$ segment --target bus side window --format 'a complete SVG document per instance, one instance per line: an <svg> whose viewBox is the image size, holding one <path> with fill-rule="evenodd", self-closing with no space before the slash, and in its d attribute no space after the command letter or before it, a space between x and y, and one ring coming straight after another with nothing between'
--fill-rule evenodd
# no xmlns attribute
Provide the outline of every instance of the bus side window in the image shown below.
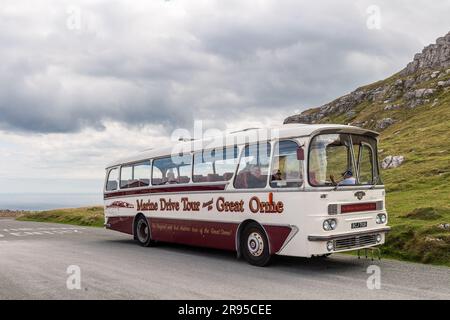
<svg viewBox="0 0 450 320"><path fill-rule="evenodd" d="M239 164L238 171L234 184L236 189L244 189L265 188L267 184L271 148L270 143L264 142L262 143L254 144L245 146L244 151Z"/></svg>
<svg viewBox="0 0 450 320"><path fill-rule="evenodd" d="M134 165L133 175L133 179L137 185L137 187L142 187L149 186L150 180L151 171L150 166L150 162L148 161L146 162L139 163Z"/></svg>
<svg viewBox="0 0 450 320"><path fill-rule="evenodd" d="M298 146L297 142L285 140L287 141L280 141L276 146L274 152L272 164L272 172L270 182L271 187L275 188L288 187L300 187L303 183L302 171L303 165L303 160L298 160L297 154Z"/></svg>
<svg viewBox="0 0 450 320"><path fill-rule="evenodd" d="M238 149L236 145L235 147L221 148L199 151L194 154L194 169L193 182L214 182L227 181L231 179L236 168L238 156Z"/></svg>
<svg viewBox="0 0 450 320"><path fill-rule="evenodd" d="M153 162L153 166L152 185L175 184L183 184L191 182L191 172L192 168L191 163L191 154L186 154L184 155L175 155L167 157L156 159Z"/></svg>
<svg viewBox="0 0 450 320"><path fill-rule="evenodd" d="M106 191L112 191L117 190L118 185L117 180L118 182L118 170L119 169L115 168L109 171L108 177L106 185Z"/></svg>
<svg viewBox="0 0 450 320"><path fill-rule="evenodd" d="M156 167L154 164L152 172L152 185L159 185L163 184L163 174L159 167Z"/></svg>
<svg viewBox="0 0 450 320"><path fill-rule="evenodd" d="M127 188L135 188L149 186L151 169L150 171L150 162L148 161L127 165L121 167L120 182L120 188L124 189Z"/></svg>
<svg viewBox="0 0 450 320"><path fill-rule="evenodd" d="M129 165L125 166L122 166L121 168L120 179L120 187L121 189L126 188L131 188L133 184L133 176L132 171L133 173L133 167Z"/></svg>

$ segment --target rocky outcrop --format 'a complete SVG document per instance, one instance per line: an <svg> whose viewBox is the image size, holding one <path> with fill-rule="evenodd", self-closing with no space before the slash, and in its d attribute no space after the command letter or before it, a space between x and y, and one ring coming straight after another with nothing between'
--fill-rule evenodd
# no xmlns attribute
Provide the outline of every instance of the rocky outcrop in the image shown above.
<svg viewBox="0 0 450 320"><path fill-rule="evenodd" d="M393 156L392 155L385 157L381 163L381 167L384 169L388 169L400 167L399 166L404 162L405 158L405 157L401 155L397 156Z"/></svg>
<svg viewBox="0 0 450 320"><path fill-rule="evenodd" d="M416 73L420 69L435 69L449 67L450 65L450 32L443 37L438 38L435 44L432 44L424 48L421 53L417 53L414 57L413 61L408 64L407 67L400 72L401 75L410 75Z"/></svg>
<svg viewBox="0 0 450 320"><path fill-rule="evenodd" d="M391 118L385 118L377 122L377 128L382 129L384 129L391 125L396 121Z"/></svg>
<svg viewBox="0 0 450 320"><path fill-rule="evenodd" d="M408 64L406 68L401 71L391 79L379 82L379 86L373 85L360 88L318 108L308 110L302 113L291 116L285 119L284 123L320 123L336 117L342 118L344 123L383 131L397 121L391 114L383 116L384 111L389 112L404 108L415 108L427 103L436 105L437 101L435 95L443 90L450 90L450 32L445 36L437 39L436 43L425 47L421 53L415 55L414 60ZM376 114L374 118L365 117L358 117L359 107L364 101L368 105L382 105L381 112Z"/></svg>

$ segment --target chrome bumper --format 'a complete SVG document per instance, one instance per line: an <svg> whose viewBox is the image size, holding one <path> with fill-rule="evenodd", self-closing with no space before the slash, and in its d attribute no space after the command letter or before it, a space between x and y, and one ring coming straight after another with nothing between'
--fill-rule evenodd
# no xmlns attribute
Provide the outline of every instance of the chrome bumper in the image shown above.
<svg viewBox="0 0 450 320"><path fill-rule="evenodd" d="M367 235L379 233L386 233L390 231L392 229L389 227L385 227L383 228L375 229L364 231L348 233L342 234L325 236L321 235L309 235L308 238L309 241L328 241L333 240L344 239L349 237Z"/></svg>

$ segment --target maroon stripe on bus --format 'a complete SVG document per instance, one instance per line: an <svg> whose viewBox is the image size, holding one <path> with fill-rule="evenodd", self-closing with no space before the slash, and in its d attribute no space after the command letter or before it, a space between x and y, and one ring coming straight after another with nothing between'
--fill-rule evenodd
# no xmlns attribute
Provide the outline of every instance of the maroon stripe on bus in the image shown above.
<svg viewBox="0 0 450 320"><path fill-rule="evenodd" d="M225 190L226 184L221 184L219 185L205 185L199 186L191 185L171 187L160 187L143 189L135 190L123 190L104 194L104 199L107 199L122 196L128 196L148 194L157 193L183 192L202 191L220 191Z"/></svg>
<svg viewBox="0 0 450 320"><path fill-rule="evenodd" d="M118 217L108 217L106 222L107 224L107 228L113 230L120 232L129 234L133 234L133 225L134 217L130 216L122 216Z"/></svg>
<svg viewBox="0 0 450 320"><path fill-rule="evenodd" d="M229 250L236 250L236 233L239 226L239 223L181 219L177 219L155 218L149 218L151 229L151 235L153 240L175 243ZM268 225L264 224L263 226L267 233L270 244L271 254L277 253L282 247L291 231L291 227L287 226ZM124 216L120 217L107 217L108 230L109 229L129 234L133 234L133 225L134 217L130 216Z"/></svg>
<svg viewBox="0 0 450 320"><path fill-rule="evenodd" d="M292 229L288 226L286 226L263 225L263 226L266 231L268 235L270 244L271 254L277 253L282 247L290 233Z"/></svg>
<svg viewBox="0 0 450 320"><path fill-rule="evenodd" d="M229 250L235 250L235 246L236 232L238 227L238 223L229 223L209 221L190 220L178 219L150 218L152 239L167 242L177 243L197 246L201 246Z"/></svg>

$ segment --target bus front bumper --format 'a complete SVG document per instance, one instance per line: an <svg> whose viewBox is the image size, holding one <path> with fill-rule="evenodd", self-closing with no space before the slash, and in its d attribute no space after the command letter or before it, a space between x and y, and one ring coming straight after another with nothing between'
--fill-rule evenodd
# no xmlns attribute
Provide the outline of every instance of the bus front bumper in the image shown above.
<svg viewBox="0 0 450 320"><path fill-rule="evenodd" d="M347 251L375 246L383 244L385 241L385 234L390 231L391 227L386 227L364 231L355 232L331 235L309 235L307 239L311 242L313 254L320 254Z"/></svg>
<svg viewBox="0 0 450 320"><path fill-rule="evenodd" d="M368 235L380 233L385 233L389 232L391 228L389 227L386 227L382 228L369 230L351 233L340 234L334 235L329 235L325 236L321 235L309 235L308 238L309 241L327 241L341 239L358 236Z"/></svg>

